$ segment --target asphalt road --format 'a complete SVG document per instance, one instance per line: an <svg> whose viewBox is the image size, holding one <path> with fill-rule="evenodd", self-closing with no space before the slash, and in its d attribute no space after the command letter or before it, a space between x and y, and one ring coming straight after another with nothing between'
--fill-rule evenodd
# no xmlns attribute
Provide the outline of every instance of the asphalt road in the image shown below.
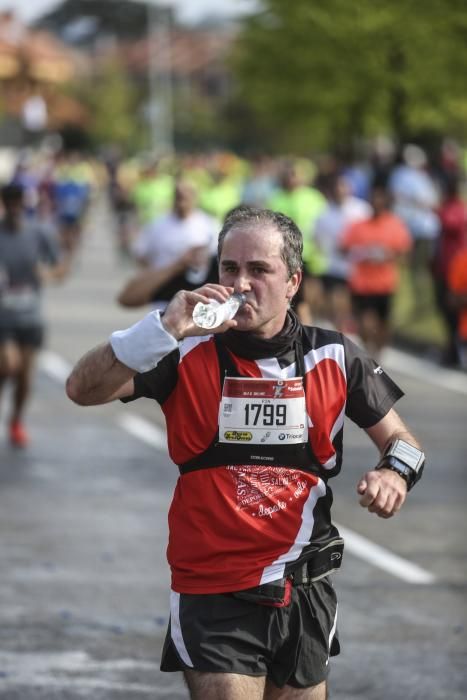
<svg viewBox="0 0 467 700"><path fill-rule="evenodd" d="M46 303L49 328L47 352L42 355L28 417L33 442L27 451L12 451L6 443L4 422L0 424L0 696L4 700L95 700L161 698L176 700L188 697L179 674L161 674L157 669L168 616L168 569L165 561L166 515L177 473L163 446L163 424L159 409L148 401L83 409L71 404L64 395L63 380L69 367L88 349L106 338L112 330L130 325L142 314L117 309L114 296L132 269L116 253L108 211L99 203L91 215L82 249L69 279L63 285L46 290ZM330 696L331 700L462 700L467 697L466 575L467 571L466 459L467 447L467 375L443 372L432 364L415 362L403 355L387 353L386 368L407 393L397 407L424 444L429 459L425 475L396 519L383 521L359 508L355 488L359 475L376 461L376 451L364 434L351 424L346 426L345 468L334 483L336 520L344 529L347 551L341 572L334 578L340 602L339 628L342 652L331 666Z"/></svg>

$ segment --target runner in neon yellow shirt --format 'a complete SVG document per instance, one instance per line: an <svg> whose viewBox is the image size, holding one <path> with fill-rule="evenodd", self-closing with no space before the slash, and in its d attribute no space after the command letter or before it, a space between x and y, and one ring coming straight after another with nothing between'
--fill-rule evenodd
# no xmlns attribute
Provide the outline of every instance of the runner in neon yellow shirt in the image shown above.
<svg viewBox="0 0 467 700"><path fill-rule="evenodd" d="M283 171L280 178L280 187L272 195L267 203L267 207L273 210L278 211L292 218L302 232L303 238L303 260L309 274L314 275L322 274L325 268L325 262L322 255L316 246L312 238L312 231L314 227L314 223L326 206L326 199L319 191L301 183L296 168L289 165Z"/></svg>

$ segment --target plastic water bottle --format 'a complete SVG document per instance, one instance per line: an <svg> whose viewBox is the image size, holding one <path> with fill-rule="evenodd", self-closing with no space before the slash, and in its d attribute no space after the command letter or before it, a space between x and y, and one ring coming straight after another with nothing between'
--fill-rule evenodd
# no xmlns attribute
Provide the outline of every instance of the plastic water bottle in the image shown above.
<svg viewBox="0 0 467 700"><path fill-rule="evenodd" d="M234 293L222 304L214 300L206 304L201 302L197 303L194 308L192 317L195 324L199 327L206 329L216 328L226 321L233 318L242 304L246 301L245 295L240 293Z"/></svg>

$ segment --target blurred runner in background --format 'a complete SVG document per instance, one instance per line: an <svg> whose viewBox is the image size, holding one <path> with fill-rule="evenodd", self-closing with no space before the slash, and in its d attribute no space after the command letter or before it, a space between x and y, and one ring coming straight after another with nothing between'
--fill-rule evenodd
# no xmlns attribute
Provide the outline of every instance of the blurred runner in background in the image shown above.
<svg viewBox="0 0 467 700"><path fill-rule="evenodd" d="M89 203L92 183L92 175L90 167L78 153L65 153L60 156L54 175L53 195L60 231L63 249L69 253L74 253L77 249L80 240L83 221Z"/></svg>
<svg viewBox="0 0 467 700"><path fill-rule="evenodd" d="M448 274L448 283L452 296L452 300L454 307L457 311L457 330L458 352L460 366L467 371L467 243L463 249L458 251L452 260L449 267Z"/></svg>
<svg viewBox="0 0 467 700"><path fill-rule="evenodd" d="M449 286L448 278L451 262L457 253L467 242L467 207L459 193L459 178L454 175L445 178L444 195L438 214L441 222L441 231L434 254L433 263L433 272L437 305L444 321L447 337L447 343L442 358L442 363L448 366L457 366L459 362L458 341L457 335L458 329L458 310L453 302Z"/></svg>
<svg viewBox="0 0 467 700"><path fill-rule="evenodd" d="M324 270L320 278L323 286L324 302L322 311L325 318L329 320L338 331L352 331L351 324L352 317L350 295L348 286L349 264L347 257L340 248L344 232L349 225L357 221L368 219L373 212L367 201L351 195L349 183L345 177L338 173L333 173L322 179L322 189L328 200L328 204L316 220L313 233L316 244L324 257Z"/></svg>
<svg viewBox="0 0 467 700"><path fill-rule="evenodd" d="M219 221L222 221L229 211L239 204L241 197L241 192L240 181L235 172L231 172L234 163L220 156L217 160L210 164L209 169L210 182L202 189L199 199L199 205L202 210Z"/></svg>
<svg viewBox="0 0 467 700"><path fill-rule="evenodd" d="M52 237L46 233L42 227L27 221L23 208L24 200L23 188L15 183L3 187L1 192L4 214L0 224L0 393L7 379L13 383L12 405L9 417L9 438L12 446L25 447L29 440L23 421L24 411L30 394L35 356L43 341L44 327L41 311L40 287L43 281L49 279L62 279L68 270L68 263L65 259L60 262L59 250Z"/></svg>
<svg viewBox="0 0 467 700"><path fill-rule="evenodd" d="M135 182L130 195L131 200L136 208L138 223L144 225L152 221L156 217L169 210L171 205L174 182L172 175L163 170L158 160L153 157L149 157L142 161L137 181Z"/></svg>
<svg viewBox="0 0 467 700"><path fill-rule="evenodd" d="M322 193L316 189L304 183L296 165L288 161L283 166L279 176L279 186L272 195L267 203L268 208L286 215L294 221L302 232L303 238L303 259L304 263L302 284L294 303L298 314L302 323L311 323L314 312L322 305L322 290L319 276L324 270L324 263L323 258L312 237L314 223L326 206L326 200Z"/></svg>
<svg viewBox="0 0 467 700"><path fill-rule="evenodd" d="M410 256L410 277L412 285L413 309L414 318L426 313L432 298L432 282L429 273L433 253L440 230L440 225L436 210L439 204L439 195L433 179L428 171L428 160L424 151L415 144L409 144L404 147L402 154L402 162L393 169L389 179L389 189L393 197L394 213L401 218L412 236L413 244Z"/></svg>
<svg viewBox="0 0 467 700"><path fill-rule="evenodd" d="M172 211L155 219L144 227L132 247L132 253L145 269L130 280L118 297L119 303L125 306L138 306L152 302L157 309L162 311L179 289L194 289L207 282L217 280L217 265L216 261L218 224L216 220L196 208L196 192L192 183L180 180L175 186Z"/></svg>
<svg viewBox="0 0 467 700"><path fill-rule="evenodd" d="M241 200L243 204L253 206L264 207L271 197L273 193L275 181L275 168L273 160L263 155L255 155L250 162L250 170L243 184Z"/></svg>
<svg viewBox="0 0 467 700"><path fill-rule="evenodd" d="M354 315L357 323L357 331L368 351L376 358L388 342L390 334L391 301L399 283L398 264L405 255L409 253L412 247L411 237L404 224L397 216L390 212L390 198L386 189L381 184L373 187L371 198L373 214L369 219L352 224L344 234L341 247L348 255L351 267L349 281L352 298Z"/></svg>

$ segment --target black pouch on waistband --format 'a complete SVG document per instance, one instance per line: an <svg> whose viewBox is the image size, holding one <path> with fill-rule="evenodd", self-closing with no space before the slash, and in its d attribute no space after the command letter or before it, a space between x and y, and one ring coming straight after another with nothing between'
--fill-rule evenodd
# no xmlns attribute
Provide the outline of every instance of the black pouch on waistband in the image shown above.
<svg viewBox="0 0 467 700"><path fill-rule="evenodd" d="M235 598L256 604L274 607L285 607L289 605L291 600L292 586L292 582L290 578L282 578L282 579L269 583L243 590L232 592L230 595Z"/></svg>
<svg viewBox="0 0 467 700"><path fill-rule="evenodd" d="M291 575L295 585L304 584L310 584L330 574L339 569L341 565L344 547L344 541L341 537L336 539L324 546L313 554L312 558L293 571Z"/></svg>

